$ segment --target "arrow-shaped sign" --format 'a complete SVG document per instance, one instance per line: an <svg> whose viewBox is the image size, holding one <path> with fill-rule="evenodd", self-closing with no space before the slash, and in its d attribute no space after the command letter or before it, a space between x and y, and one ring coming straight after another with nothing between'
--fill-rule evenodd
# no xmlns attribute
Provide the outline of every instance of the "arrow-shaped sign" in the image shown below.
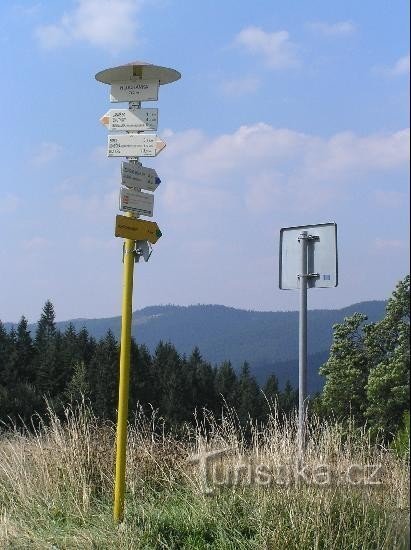
<svg viewBox="0 0 411 550"><path fill-rule="evenodd" d="M141 166L141 165L123 161L121 164L121 172L122 184L128 187L152 191L156 190L161 181L154 169Z"/></svg>
<svg viewBox="0 0 411 550"><path fill-rule="evenodd" d="M116 215L115 236L135 240L146 240L153 244L162 236L162 234L156 222L135 219L120 215Z"/></svg>
<svg viewBox="0 0 411 550"><path fill-rule="evenodd" d="M100 118L100 122L108 128L108 130L137 132L144 131L153 131L157 130L158 120L158 109L154 108L133 109L135 110L121 109L111 109Z"/></svg>
<svg viewBox="0 0 411 550"><path fill-rule="evenodd" d="M119 202L119 209L123 211L130 211L137 215L153 216L154 195L150 193L146 193L133 189L129 189L124 187L120 189Z"/></svg>
<svg viewBox="0 0 411 550"><path fill-rule="evenodd" d="M119 134L117 135L108 135L108 157L137 157L141 156L152 157L157 155L167 144L159 137L155 134Z"/></svg>

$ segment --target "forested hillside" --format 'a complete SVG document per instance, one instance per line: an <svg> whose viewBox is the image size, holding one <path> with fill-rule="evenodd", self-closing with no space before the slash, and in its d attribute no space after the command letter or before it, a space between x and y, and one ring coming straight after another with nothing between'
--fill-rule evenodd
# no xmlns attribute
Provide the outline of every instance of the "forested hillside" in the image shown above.
<svg viewBox="0 0 411 550"><path fill-rule="evenodd" d="M270 374L275 373L282 389L288 379L295 387L298 382L298 312L264 312L240 310L218 305L196 305L187 307L177 306L158 306L148 307L134 312L132 334L137 343L146 346L150 353L154 353L159 341L171 342L180 354L189 355L195 347L199 348L203 358L213 365L229 360L237 371L246 360L249 364L251 371L260 384L264 384ZM371 323L383 318L386 301L372 301L355 304L338 310L309 310L309 320L308 365L309 371L308 388L312 393L321 390L324 380L317 374L321 364L327 360L332 339L332 326L357 311L365 315ZM76 319L56 323L56 328L64 333L70 323L78 332L85 328L90 336L99 340L110 330L115 337L119 339L121 324L120 317L97 319ZM29 329L34 335L37 325L29 325ZM10 330L11 325L6 322L5 326Z"/></svg>
<svg viewBox="0 0 411 550"><path fill-rule="evenodd" d="M35 422L34 413L45 414L48 404L59 416L67 405L85 398L98 418L115 420L117 402L119 347L118 340L110 329L98 339L90 335L86 327L78 329L72 323L56 325L53 304L47 300L35 329L30 330L26 319L22 317L17 326L6 328L0 321L0 420L19 424ZM311 327L318 346L321 332L332 331L331 350L312 355L325 379L323 394L312 401L314 408L325 417L330 414L345 420L349 415L360 424L366 422L377 431L381 429L389 438L398 429L409 406L409 279L408 275L396 288L387 303L382 319L371 323L364 313L364 303L340 311L344 316L341 322L329 328L324 321L336 316L336 312L312 312ZM265 381L259 384L251 370L245 341L233 354L236 359L243 352L243 362L235 370L229 356L219 363L211 363L195 344L188 354L183 353L171 342L159 341L153 351L131 339L130 418L141 406L144 412L158 411L168 425L178 427L193 420L193 412L206 409L219 418L224 407L234 407L242 426L251 418L262 421L268 417L271 404L277 403L281 414L292 412L297 403L296 385L289 379L295 379L298 369L295 360L278 361L272 369L267 361L264 366ZM260 316L266 321L266 328L262 340L271 332L272 339L279 344L280 318L286 335L281 342L283 356L290 353L294 313L266 314L233 310L219 306L200 306L189 308L169 308L153 308L157 319L167 323L182 317L184 321L178 324L180 333L187 327L186 341L207 330L212 334L220 326L219 341L223 342L225 334L234 335L237 326L236 342L249 339L259 341L261 323ZM191 321L191 334L184 315L188 310ZM269 322L271 314L276 322L277 333ZM139 316L140 333L145 325ZM279 384L278 375L283 376L283 385ZM311 365L311 376L318 376ZM233 322L225 325L230 317Z"/></svg>
<svg viewBox="0 0 411 550"><path fill-rule="evenodd" d="M8 331L0 322L0 421L31 424L33 413L45 413L48 404L60 415L68 403L86 399L97 417L114 420L117 405L119 348L118 341L110 330L99 341L89 335L85 326L78 331L69 323L63 332L56 327L54 308L51 302L47 301L33 335L28 328L27 320L23 317L17 326ZM219 416L223 406L235 406L240 419L245 422L250 417L263 419L268 415L270 402L277 401L281 410L286 413L291 411L297 402L297 392L288 384L280 392L277 378L272 374L261 389L250 372L249 366L245 361L237 374L228 360L215 366L203 359L198 348L194 347L188 356L179 354L173 344L159 342L152 354L144 345L138 345L132 339L131 354L130 404L130 419L135 412L139 403L145 411L157 410L169 425L179 426L185 421L192 421L195 408L199 411L204 408Z"/></svg>

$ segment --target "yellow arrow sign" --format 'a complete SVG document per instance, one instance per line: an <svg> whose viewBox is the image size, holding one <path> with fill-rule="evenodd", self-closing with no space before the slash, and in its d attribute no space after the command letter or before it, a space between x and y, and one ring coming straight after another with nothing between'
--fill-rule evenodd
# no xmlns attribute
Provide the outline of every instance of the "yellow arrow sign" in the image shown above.
<svg viewBox="0 0 411 550"><path fill-rule="evenodd" d="M149 221L130 218L122 215L116 215L115 236L135 240L146 240L153 244L162 236L162 234L156 222Z"/></svg>

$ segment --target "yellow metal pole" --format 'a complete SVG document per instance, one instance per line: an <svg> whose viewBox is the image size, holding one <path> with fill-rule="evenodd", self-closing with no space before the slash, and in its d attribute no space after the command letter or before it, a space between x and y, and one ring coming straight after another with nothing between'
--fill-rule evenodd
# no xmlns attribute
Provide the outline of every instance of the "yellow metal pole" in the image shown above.
<svg viewBox="0 0 411 550"><path fill-rule="evenodd" d="M116 438L116 456L115 477L114 500L114 521L118 523L123 522L124 512L125 479L126 461L127 427L128 411L129 382L131 335L132 313L133 273L135 260L134 255L135 241L130 239L125 239L124 248L123 286L122 305L122 319L120 353L119 390L117 427Z"/></svg>

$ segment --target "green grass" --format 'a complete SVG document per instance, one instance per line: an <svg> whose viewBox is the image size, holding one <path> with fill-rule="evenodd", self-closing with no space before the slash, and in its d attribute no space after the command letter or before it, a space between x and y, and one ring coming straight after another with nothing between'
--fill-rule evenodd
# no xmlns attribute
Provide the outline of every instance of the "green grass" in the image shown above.
<svg viewBox="0 0 411 550"><path fill-rule="evenodd" d="M353 431L349 434L338 425L312 423L305 461L311 470L319 464L329 464L333 472L343 473L349 464L381 464L377 485L352 484L338 474L325 485L304 481L262 486L243 478L229 486L216 486L209 474L208 483L213 491L206 495L202 489L204 481L198 467L186 459L202 450L230 448L235 450L218 460L218 467L232 472L237 464L292 464L295 459L296 443L293 422L282 424L274 416L269 428L260 433L255 426L252 444L246 445L233 415L218 423L211 419L212 430L207 437L201 427L194 431L188 430L184 443L152 429L153 423L139 416L129 430L125 521L119 527L114 524L112 514L114 426L108 424L101 425L84 407L80 412L67 411L67 419L63 424L53 415L36 434L7 433L0 440L0 549L244 549L388 549L408 549L408 463L386 448L371 445L366 432Z"/></svg>

